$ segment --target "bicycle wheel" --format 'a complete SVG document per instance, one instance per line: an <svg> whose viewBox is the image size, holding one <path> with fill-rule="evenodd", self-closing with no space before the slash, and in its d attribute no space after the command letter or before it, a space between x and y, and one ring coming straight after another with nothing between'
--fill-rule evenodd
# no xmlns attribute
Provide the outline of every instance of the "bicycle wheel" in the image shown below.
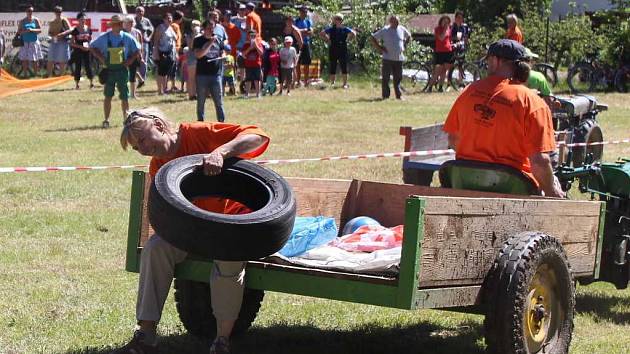
<svg viewBox="0 0 630 354"><path fill-rule="evenodd" d="M576 65L570 69L567 78L567 82L571 92L576 93L583 93L592 92L595 87L595 72L594 68L590 65L585 63L581 63Z"/></svg>
<svg viewBox="0 0 630 354"><path fill-rule="evenodd" d="M456 66L449 70L448 77L449 82L452 88L457 91L460 91L473 82L479 80L480 78L479 68L475 65L471 63L465 63L460 66Z"/></svg>
<svg viewBox="0 0 630 354"><path fill-rule="evenodd" d="M431 70L428 65L418 62L412 61L403 63L403 76L401 84L401 89L408 95L424 91L430 82Z"/></svg>
<svg viewBox="0 0 630 354"><path fill-rule="evenodd" d="M614 83L615 88L618 92L623 93L627 93L630 85L630 66L626 66L617 70L615 74Z"/></svg>
<svg viewBox="0 0 630 354"><path fill-rule="evenodd" d="M538 63L533 66L533 70L540 72L544 75L547 81L550 85L551 87L555 87L556 86L558 81L557 72L554 66L551 65L546 63Z"/></svg>

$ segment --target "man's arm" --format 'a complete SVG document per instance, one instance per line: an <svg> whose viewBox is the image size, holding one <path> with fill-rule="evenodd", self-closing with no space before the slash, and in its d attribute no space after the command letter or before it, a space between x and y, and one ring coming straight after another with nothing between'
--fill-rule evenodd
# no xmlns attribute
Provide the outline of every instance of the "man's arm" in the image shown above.
<svg viewBox="0 0 630 354"><path fill-rule="evenodd" d="M211 41L207 41L202 47L203 48L198 48L194 49L194 52L197 59L200 59L205 56L208 52L210 47L213 43L212 39ZM193 48L194 46L194 40L193 42Z"/></svg>
<svg viewBox="0 0 630 354"><path fill-rule="evenodd" d="M375 48L382 54L387 52L386 48L378 43L377 39L372 35L371 37L370 35L370 42L374 48Z"/></svg>
<svg viewBox="0 0 630 354"><path fill-rule="evenodd" d="M548 153L536 153L530 156L529 156L532 172L534 176L539 183L546 196L563 198L565 195L560 186L555 180L551 164L551 160Z"/></svg>
<svg viewBox="0 0 630 354"><path fill-rule="evenodd" d="M232 140L218 147L208 155L204 156L203 161L203 170L206 175L215 175L221 172L224 160L233 157L239 156L255 150L267 143L268 138L255 134L244 134L238 136Z"/></svg>

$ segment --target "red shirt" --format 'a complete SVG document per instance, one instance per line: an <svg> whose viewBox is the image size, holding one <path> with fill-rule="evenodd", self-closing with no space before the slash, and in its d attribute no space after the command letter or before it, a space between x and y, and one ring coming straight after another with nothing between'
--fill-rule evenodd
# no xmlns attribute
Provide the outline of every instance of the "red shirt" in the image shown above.
<svg viewBox="0 0 630 354"><path fill-rule="evenodd" d="M450 26L444 31L446 31L444 39L440 41L439 34L443 34L443 28L439 26L434 28L435 42L435 51L441 53L448 53L452 52L451 37L451 31Z"/></svg>
<svg viewBox="0 0 630 354"><path fill-rule="evenodd" d="M268 75L276 77L279 77L280 53L276 51L272 51L269 55L269 70Z"/></svg>
<svg viewBox="0 0 630 354"><path fill-rule="evenodd" d="M160 167L173 159L194 154L206 154L213 151L218 147L232 140L240 135L249 134L256 134L267 138L267 142L255 150L239 156L241 158L247 159L256 157L262 154L267 148L269 144L269 138L267 134L256 126L250 125L239 125L224 123L218 123L196 122L194 123L182 123L179 128L180 140L180 145L178 150L175 155L168 158L161 158L153 157L150 162L149 173L152 178L156 175ZM211 197L202 198L192 201L196 206L205 210L221 213L230 214L237 214L250 212L250 209L240 203L225 198Z"/></svg>
<svg viewBox="0 0 630 354"><path fill-rule="evenodd" d="M245 42L245 43L242 49L242 52L244 56L244 64L246 68L260 68L262 64L262 55L258 51L254 49L250 51L246 54L245 53L250 46L252 42ZM262 49L262 44L257 41L255 45Z"/></svg>

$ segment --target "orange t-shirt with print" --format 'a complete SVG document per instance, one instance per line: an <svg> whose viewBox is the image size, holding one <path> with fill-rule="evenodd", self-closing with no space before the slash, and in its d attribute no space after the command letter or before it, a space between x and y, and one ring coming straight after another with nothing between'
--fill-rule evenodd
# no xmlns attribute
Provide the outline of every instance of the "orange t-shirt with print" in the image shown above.
<svg viewBox="0 0 630 354"><path fill-rule="evenodd" d="M237 55L237 45L241 38L242 32L242 31L239 27L234 24L230 22L228 25L224 26L228 37L228 42L231 48L231 53L235 58Z"/></svg>
<svg viewBox="0 0 630 354"><path fill-rule="evenodd" d="M152 178L156 175L160 167L172 160L181 157L196 154L207 154L213 151L220 146L228 142L241 135L250 134L255 134L266 138L266 142L257 149L239 156L240 158L247 159L253 158L262 154L267 148L269 144L269 136L262 130L256 126L248 125L239 125L224 123L194 122L196 123L182 123L179 127L179 132L180 146L174 156L167 158L161 158L153 157L150 162L149 173ZM201 199L193 200L193 204L202 209L214 212L228 214L239 214L251 212L251 210L242 204L235 201L224 198L214 197L209 197Z"/></svg>
<svg viewBox="0 0 630 354"><path fill-rule="evenodd" d="M514 30L510 29L509 28L506 34L506 38L512 40L517 41L517 42L522 44L524 39L523 36L521 29L517 26L515 26Z"/></svg>
<svg viewBox="0 0 630 354"><path fill-rule="evenodd" d="M537 182L531 172L529 157L533 154L554 151L556 146L550 110L543 100L522 84L497 76L489 76L488 78L475 82L465 89L455 102L449 113L443 128L445 132L457 135L459 140L456 150L456 158L461 159L495 163L511 166L527 174L533 181Z"/></svg>

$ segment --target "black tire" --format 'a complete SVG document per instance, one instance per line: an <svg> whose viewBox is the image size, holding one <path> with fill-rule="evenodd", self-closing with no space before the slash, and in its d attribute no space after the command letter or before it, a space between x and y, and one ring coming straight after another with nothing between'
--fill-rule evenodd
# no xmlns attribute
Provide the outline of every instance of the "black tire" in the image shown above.
<svg viewBox="0 0 630 354"><path fill-rule="evenodd" d="M192 155L176 159L163 166L156 175L150 188L148 214L151 225L161 237L179 249L207 258L230 261L242 261L258 259L275 253L285 244L293 227L296 211L296 203L290 186L283 178L274 172L254 163L237 159L232 159L225 161L222 173L215 176L205 176L199 168L203 155ZM189 200L204 196L219 196L240 202L253 210L251 213L234 215L215 213L203 210L193 205Z"/></svg>
<svg viewBox="0 0 630 354"><path fill-rule="evenodd" d="M549 64L545 63L538 63L533 66L533 70L540 72L544 75L547 81L550 85L551 87L555 87L557 85L558 81L557 71L556 71L555 67Z"/></svg>
<svg viewBox="0 0 630 354"><path fill-rule="evenodd" d="M603 142L603 134L601 129L596 121L592 119L585 119L580 124L573 132L573 143L586 143L588 144L596 142ZM573 167L578 167L582 166L586 163L593 163L602 161L604 145L593 145L584 147L577 146L572 148L572 159Z"/></svg>
<svg viewBox="0 0 630 354"><path fill-rule="evenodd" d="M403 75L401 84L401 88L404 93L408 95L423 92L427 87L431 79L431 68L423 63L412 61L403 63Z"/></svg>
<svg viewBox="0 0 630 354"><path fill-rule="evenodd" d="M463 90L466 87L473 82L479 80L480 78L479 68L475 64L469 63L465 63L461 66L455 66L449 70L448 75L448 79L449 83L454 90L459 91ZM463 79L460 74L460 70L464 72Z"/></svg>
<svg viewBox="0 0 630 354"><path fill-rule="evenodd" d="M486 317L484 322L486 341L489 353L504 354L525 354L542 353L541 349L545 348L544 353L557 354L567 354L572 336L575 299L574 282L566 255L560 242L551 236L537 232L523 232L508 239L504 244L484 284L484 301L486 305Z"/></svg>
<svg viewBox="0 0 630 354"><path fill-rule="evenodd" d="M626 66L617 70L615 74L614 83L615 88L618 92L623 93L628 93L630 86L630 66Z"/></svg>
<svg viewBox="0 0 630 354"><path fill-rule="evenodd" d="M595 75L595 71L593 67L589 64L585 63L579 63L572 67L569 71L567 77L567 82L571 92L576 93L583 93L592 92L595 88L596 84Z"/></svg>
<svg viewBox="0 0 630 354"><path fill-rule="evenodd" d="M211 303L210 283L199 282L181 279L175 279L174 284L175 290L174 294L175 298L176 306L181 322L189 333L200 338L211 339L215 337L216 331L216 320L213 314ZM262 301L264 297L264 291L260 290L245 288L242 305L233 329L233 335L238 335L246 332L254 321L261 306Z"/></svg>

